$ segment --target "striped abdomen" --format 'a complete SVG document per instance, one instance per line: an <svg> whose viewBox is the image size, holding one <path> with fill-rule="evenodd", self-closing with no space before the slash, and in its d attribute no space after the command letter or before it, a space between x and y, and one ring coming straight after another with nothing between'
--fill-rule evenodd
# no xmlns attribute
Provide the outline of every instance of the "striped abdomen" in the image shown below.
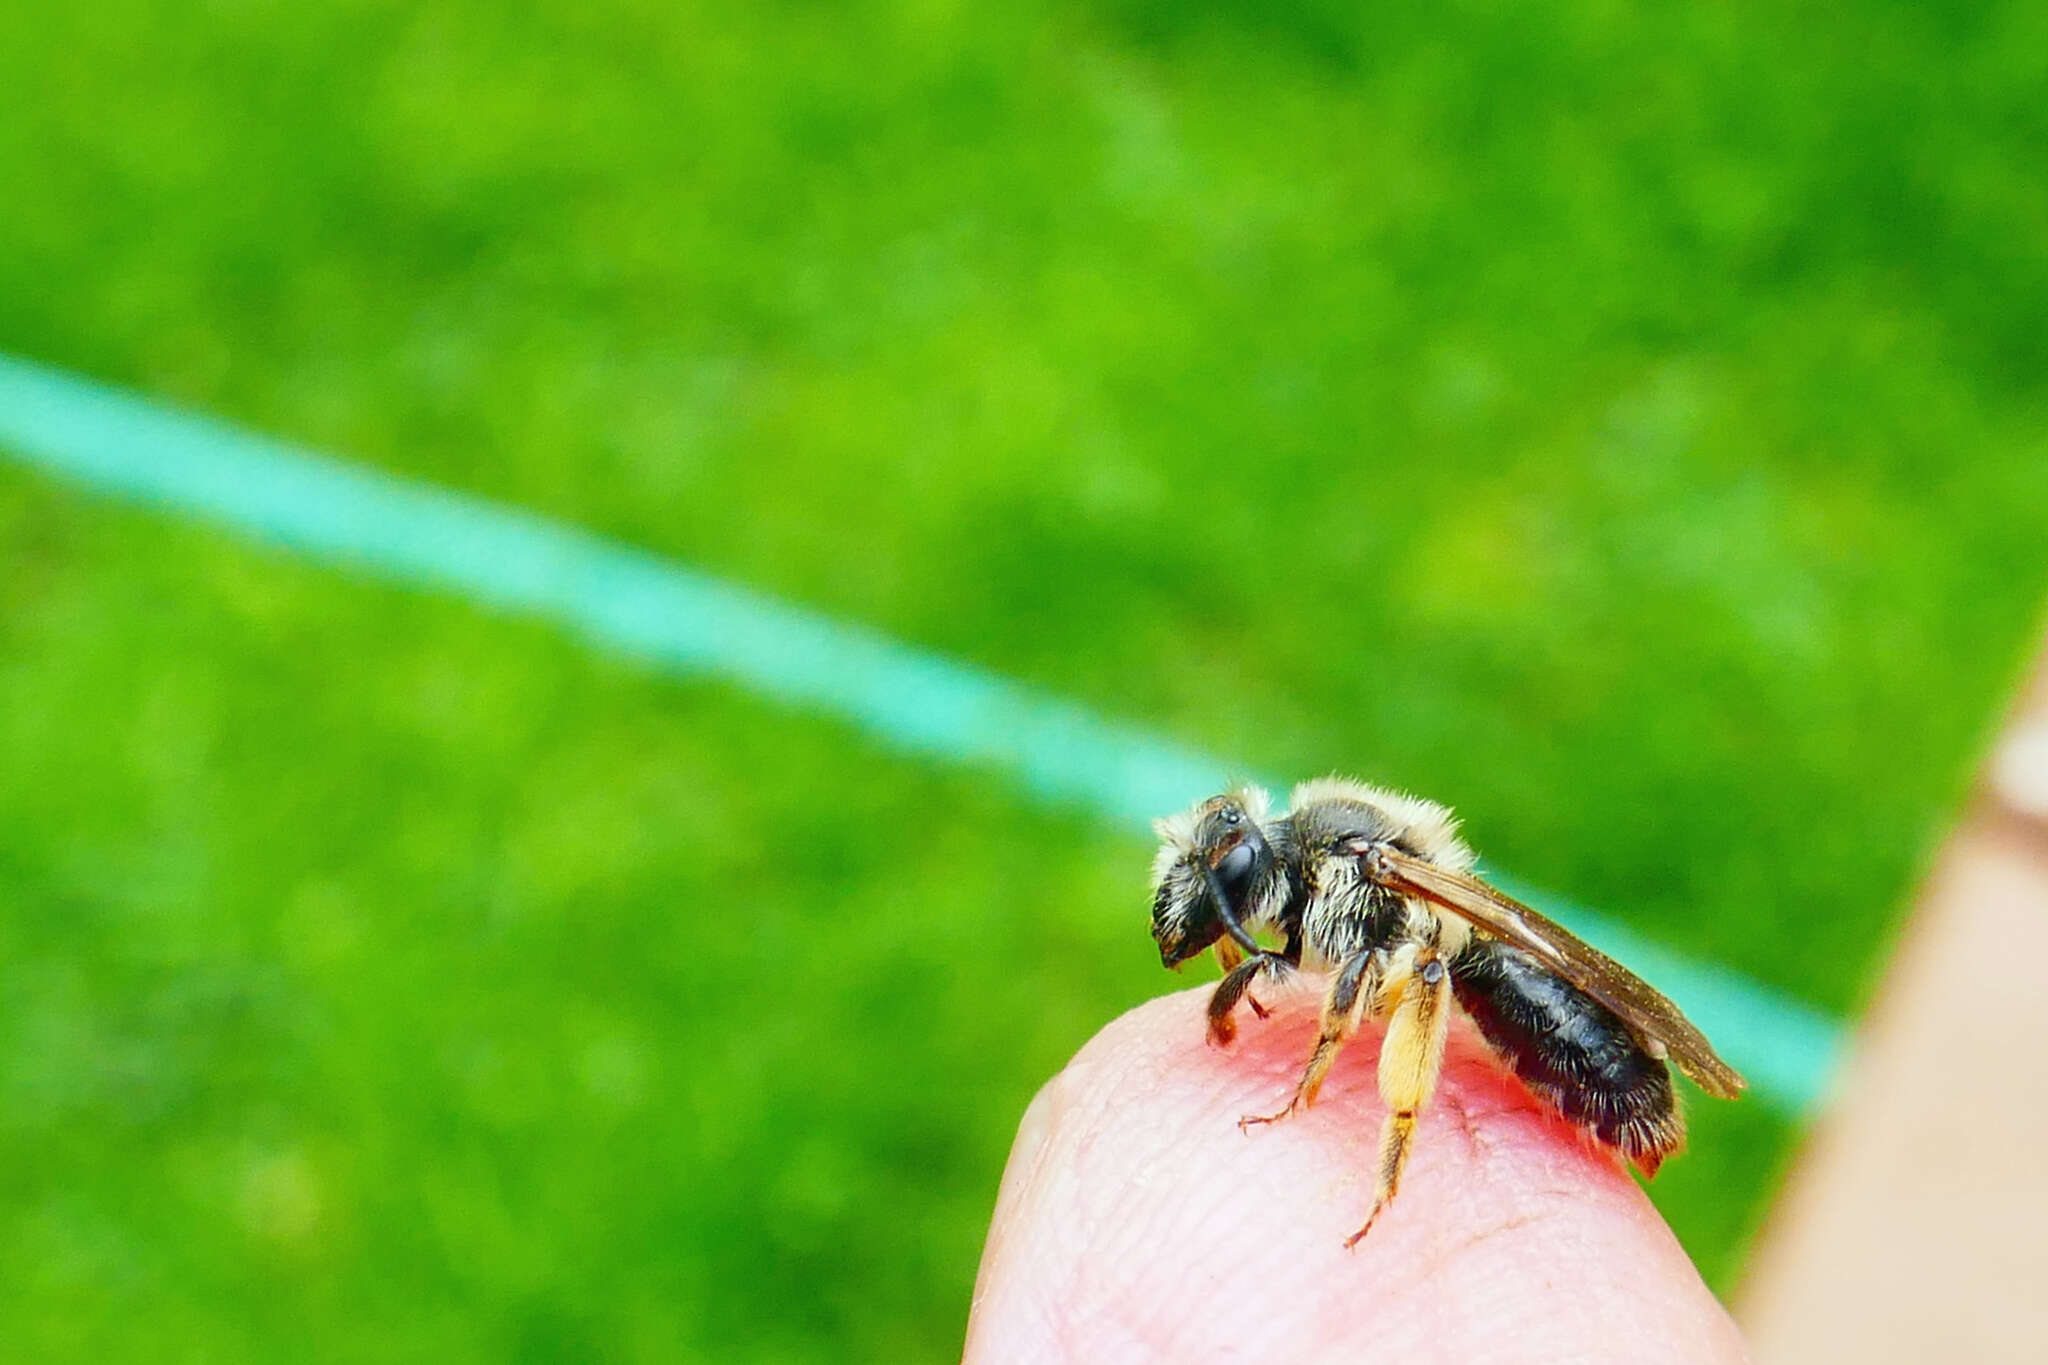
<svg viewBox="0 0 2048 1365"><path fill-rule="evenodd" d="M1626 1155L1646 1176L1654 1174L1663 1157L1682 1146L1684 1131L1667 1065L1644 1050L1613 1011L1538 964L1525 952L1476 935L1450 966L1456 997L1488 1042L1533 1093L1601 1143Z"/></svg>

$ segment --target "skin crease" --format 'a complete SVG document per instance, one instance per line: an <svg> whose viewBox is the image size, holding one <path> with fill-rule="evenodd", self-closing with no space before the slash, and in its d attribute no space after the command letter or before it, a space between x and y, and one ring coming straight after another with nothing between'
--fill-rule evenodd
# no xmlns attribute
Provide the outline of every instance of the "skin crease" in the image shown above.
<svg viewBox="0 0 2048 1365"><path fill-rule="evenodd" d="M1385 1111L1373 1083L1381 1026L1367 1023L1341 1056L1315 1107L1276 1125L1239 1133L1237 1119L1283 1105L1313 1042L1321 982L1258 990L1275 1015L1263 1024L1243 1009L1237 1041L1226 1051L1204 1041L1205 987L1148 1002L1107 1026L1040 1092L1026 1113L1003 1180L974 1295L965 1354L966 1362L1370 1361L1429 1362L1735 1362L1750 1358L1733 1324L1633 1179L1502 1072L1466 1021L1455 1019L1442 1083L1418 1124L1417 1145L1398 1196L1354 1251L1341 1246L1368 1213L1377 1134Z"/></svg>

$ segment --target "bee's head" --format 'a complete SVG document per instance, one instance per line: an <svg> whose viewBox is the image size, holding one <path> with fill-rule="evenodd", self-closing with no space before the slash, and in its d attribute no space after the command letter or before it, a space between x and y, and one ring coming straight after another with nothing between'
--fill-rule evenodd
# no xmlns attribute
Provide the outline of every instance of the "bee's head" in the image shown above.
<svg viewBox="0 0 2048 1365"><path fill-rule="evenodd" d="M1154 860L1152 930L1164 964L1173 967L1204 950L1225 934L1226 925L1216 903L1209 873L1230 898L1232 911L1242 923L1250 918L1249 895L1258 876L1271 866L1273 854L1263 828L1268 812L1267 793L1255 787L1242 787L1204 801L1189 810L1154 822L1162 844Z"/></svg>

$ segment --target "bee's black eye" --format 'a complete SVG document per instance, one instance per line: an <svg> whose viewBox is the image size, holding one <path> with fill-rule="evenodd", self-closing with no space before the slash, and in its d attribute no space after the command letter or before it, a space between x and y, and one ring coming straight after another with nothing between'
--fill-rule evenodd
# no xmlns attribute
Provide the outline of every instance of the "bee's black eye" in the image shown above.
<svg viewBox="0 0 2048 1365"><path fill-rule="evenodd" d="M1249 841L1239 843L1223 856L1216 866L1217 874L1227 886L1235 889L1242 886L1249 876L1257 859L1257 852Z"/></svg>
<svg viewBox="0 0 2048 1365"><path fill-rule="evenodd" d="M1222 817L1227 825L1235 826L1241 823L1242 817L1241 812L1234 808L1226 807L1222 813Z"/></svg>

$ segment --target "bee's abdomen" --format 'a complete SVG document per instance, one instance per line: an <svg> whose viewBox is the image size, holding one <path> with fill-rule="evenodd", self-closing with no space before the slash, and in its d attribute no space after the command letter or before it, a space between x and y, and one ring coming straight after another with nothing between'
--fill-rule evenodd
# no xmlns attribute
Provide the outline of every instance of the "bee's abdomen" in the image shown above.
<svg viewBox="0 0 2048 1365"><path fill-rule="evenodd" d="M1648 1175L1683 1142L1683 1128L1667 1066L1644 1050L1614 1013L1519 950L1493 940L1474 938L1452 964L1453 985L1460 1004L1477 1024L1483 1036L1534 1094L1603 1144L1623 1153Z"/></svg>

